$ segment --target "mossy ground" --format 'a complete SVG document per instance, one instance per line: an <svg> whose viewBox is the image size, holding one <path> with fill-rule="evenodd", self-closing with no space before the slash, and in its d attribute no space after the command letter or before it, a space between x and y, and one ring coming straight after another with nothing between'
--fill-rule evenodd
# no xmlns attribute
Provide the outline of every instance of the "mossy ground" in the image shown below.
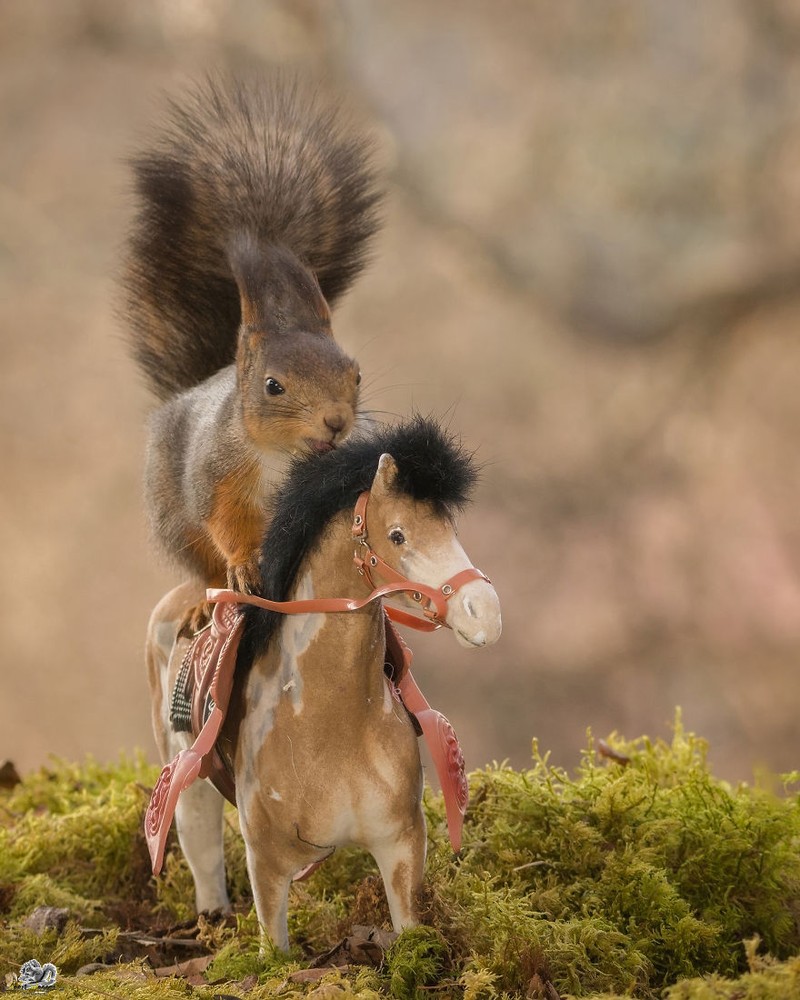
<svg viewBox="0 0 800 1000"><path fill-rule="evenodd" d="M199 938L214 957L203 976L208 985L190 985L182 978L157 978L141 957L88 977L74 977L79 966L125 953L119 942L130 929L157 931L192 917L192 879L174 842L162 877L152 880L140 820L157 771L137 758L112 766L55 764L0 795L0 982L29 958L54 962L61 972L56 992L65 997L209 998L216 996L349 998L501 997L631 997L676 1000L782 1000L800 995L800 774L785 776L776 788L727 785L708 771L705 742L683 731L678 718L671 743L609 739L626 763L598 756L591 740L574 775L552 766L534 745L533 767L523 772L498 764L471 775L471 803L461 857L455 860L448 847L440 798L426 795L430 845L422 904L426 924L399 937L381 967L329 973L321 982L298 984L288 977L349 932L353 924L386 924L386 907L372 860L359 851L338 852L309 881L293 887L290 920L293 955L260 954L235 812L229 812L226 853L236 922L200 921ZM72 916L64 929L38 937L24 926L25 916L40 904L66 907Z"/></svg>

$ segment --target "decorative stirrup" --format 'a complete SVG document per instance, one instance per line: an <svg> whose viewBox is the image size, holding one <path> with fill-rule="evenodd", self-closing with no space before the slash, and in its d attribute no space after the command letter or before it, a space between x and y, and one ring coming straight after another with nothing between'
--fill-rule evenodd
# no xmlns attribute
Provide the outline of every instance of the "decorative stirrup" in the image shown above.
<svg viewBox="0 0 800 1000"><path fill-rule="evenodd" d="M209 692L211 709L192 746L182 751L164 767L154 788L145 815L144 827L154 875L161 871L166 842L180 793L186 789L199 777L209 777L216 743L225 718L231 693L239 643L243 629L244 612L234 604L218 603L214 609L210 632L202 634L203 644L193 642L190 648L200 661L198 668L203 675L193 692L196 696L199 691Z"/></svg>

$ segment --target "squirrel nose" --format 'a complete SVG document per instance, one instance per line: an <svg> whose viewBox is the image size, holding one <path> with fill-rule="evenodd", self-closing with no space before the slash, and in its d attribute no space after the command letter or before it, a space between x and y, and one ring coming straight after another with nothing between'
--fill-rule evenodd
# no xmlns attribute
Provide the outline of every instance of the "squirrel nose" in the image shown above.
<svg viewBox="0 0 800 1000"><path fill-rule="evenodd" d="M324 422L327 427L335 433L342 431L348 422L347 414L341 408L327 413L324 417Z"/></svg>

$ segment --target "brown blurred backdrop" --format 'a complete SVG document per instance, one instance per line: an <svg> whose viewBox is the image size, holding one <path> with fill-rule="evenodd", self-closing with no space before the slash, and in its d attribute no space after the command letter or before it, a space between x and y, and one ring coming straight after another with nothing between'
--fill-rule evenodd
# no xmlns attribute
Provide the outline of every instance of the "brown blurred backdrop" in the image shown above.
<svg viewBox="0 0 800 1000"><path fill-rule="evenodd" d="M148 548L140 498L144 419L150 402L125 351L113 313L113 271L130 207L124 157L158 109L161 91L174 92L208 68L278 63L328 78L377 130L389 185L387 217L374 264L337 314L336 336L362 362L372 408L444 414L486 465L479 497L461 525L465 548L494 579L504 604L504 638L491 651L465 652L447 634L415 640L417 675L432 703L447 713L461 734L470 768L495 758L526 764L532 735L562 764L574 764L586 730L667 736L676 703L687 725L711 739L714 767L731 779L800 766L800 466L796 454L800 415L800 9L792 0L560 0L337 0L4 0L0 7L0 338L2 625L0 684L0 754L27 770L55 754L108 758L137 745L152 753L142 659L143 630L151 607L176 578Z"/></svg>

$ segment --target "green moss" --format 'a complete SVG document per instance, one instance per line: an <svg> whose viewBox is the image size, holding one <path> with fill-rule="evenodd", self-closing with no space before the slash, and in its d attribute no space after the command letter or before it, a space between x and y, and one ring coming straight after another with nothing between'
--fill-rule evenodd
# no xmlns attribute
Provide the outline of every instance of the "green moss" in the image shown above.
<svg viewBox="0 0 800 1000"><path fill-rule="evenodd" d="M667 1000L790 1000L800 996L800 957L795 957L785 962L778 962L770 956L759 956L757 952L761 942L757 935L744 943L749 972L733 980L714 974L701 978L684 980L667 990L666 995Z"/></svg>
<svg viewBox="0 0 800 1000"><path fill-rule="evenodd" d="M290 901L291 957L261 952L235 810L226 812L226 855L232 899L240 915L237 927L214 931L215 957L205 976L215 989L193 988L201 999L215 991L239 995L244 977L258 977L250 1000L275 996L398 997L449 996L474 1000L520 997L550 981L562 996L686 1000L769 1000L800 995L800 807L795 790L799 775L787 775L782 789L726 784L710 774L704 741L683 731L678 717L671 742L609 740L630 762L625 766L596 757L591 739L574 774L552 766L535 745L532 768L522 771L496 764L470 776L472 797L460 859L454 859L447 843L441 798L426 792L429 850L423 908L427 925L404 933L387 954L383 967L327 976L322 983L294 983L288 976L312 954L331 948L356 923L386 923L386 907L373 860L362 851L339 851L309 880L293 887ZM190 874L174 840L169 843L164 874L153 881L141 832L142 812L157 771L137 759L108 766L58 763L29 777L14 792L0 792L0 973L12 972L28 957L55 962L64 974L112 952L119 915L141 927L189 918L194 903ZM122 967L89 980L62 977L65 996L140 996L147 1000L188 995L183 980L158 980L140 968ZM38 904L66 906L74 918L63 933L35 937L22 921ZM106 934L86 938L78 926L108 926ZM756 934L766 957L756 957Z"/></svg>
<svg viewBox="0 0 800 1000"><path fill-rule="evenodd" d="M69 921L60 935L54 930L47 930L40 936L23 926L21 922L11 922L1 927L0 959L5 971L16 972L25 961L36 957L41 963L52 962L61 971L69 973L88 963L101 960L112 953L116 945L117 929L110 929L97 936L86 937L81 934L80 928L75 921Z"/></svg>
<svg viewBox="0 0 800 1000"><path fill-rule="evenodd" d="M60 976L54 993L48 994L62 1000L191 1000L213 1000L215 990L211 987L191 987L183 979L170 977L158 978L145 972L139 965L118 966L112 971L99 973L88 977ZM258 1000L251 994L247 995L254 1000Z"/></svg>
<svg viewBox="0 0 800 1000"><path fill-rule="evenodd" d="M15 885L15 892L9 916L20 917L30 913L39 906L50 906L66 908L76 917L86 920L102 916L102 903L98 900L87 899L75 892L58 884L57 880L46 874L40 873L23 876Z"/></svg>
<svg viewBox="0 0 800 1000"><path fill-rule="evenodd" d="M386 954L386 972L391 996L401 1000L418 1000L428 994L425 988L437 984L444 976L448 954L447 945L440 933L433 928L421 926L404 931Z"/></svg>
<svg viewBox="0 0 800 1000"><path fill-rule="evenodd" d="M226 941L216 954L207 971L207 978L211 981L238 981L254 974L260 981L265 982L300 966L284 953L275 949L261 946L258 923L255 913L252 909L248 914L238 916L236 930L231 932Z"/></svg>
<svg viewBox="0 0 800 1000"><path fill-rule="evenodd" d="M671 744L611 740L631 761L626 767L598 760L590 745L574 777L550 765L534 746L534 768L523 773L498 765L472 776L473 805L458 873L439 887L482 966L496 974L501 988L520 989L527 975L545 955L548 974L558 989L578 995L614 990L652 996L677 979L712 970L729 976L744 970L740 941L758 931L771 953L783 958L800 951L800 814L796 798L783 798L743 786L734 789L713 777L707 767L705 742L683 732L678 718Z"/></svg>
<svg viewBox="0 0 800 1000"><path fill-rule="evenodd" d="M39 771L2 798L3 824L0 828L0 882L19 885L33 903L37 887L50 886L61 899L70 898L72 906L82 914L94 909L97 898L139 899L150 895L147 852L142 829L142 811L157 773L140 759L132 762L124 760L115 767L101 767L90 760L82 769L58 760L52 769ZM45 876L37 882L30 877Z"/></svg>

